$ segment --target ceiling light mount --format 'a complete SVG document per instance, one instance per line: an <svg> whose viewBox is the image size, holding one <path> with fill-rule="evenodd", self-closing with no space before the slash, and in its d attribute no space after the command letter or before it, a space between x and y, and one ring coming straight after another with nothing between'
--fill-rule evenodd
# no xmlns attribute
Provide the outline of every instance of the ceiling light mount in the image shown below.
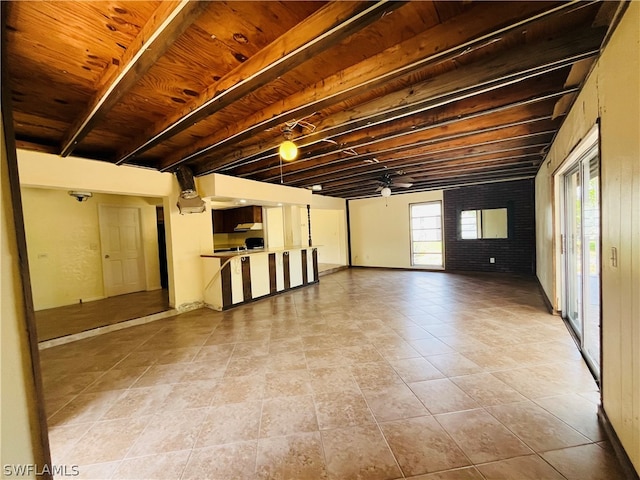
<svg viewBox="0 0 640 480"><path fill-rule="evenodd" d="M292 131L290 127L286 126L281 130L285 139L280 145L279 150L279 154L281 159L285 161L291 161L295 160L298 154L298 149L294 142L291 140L292 136Z"/></svg>

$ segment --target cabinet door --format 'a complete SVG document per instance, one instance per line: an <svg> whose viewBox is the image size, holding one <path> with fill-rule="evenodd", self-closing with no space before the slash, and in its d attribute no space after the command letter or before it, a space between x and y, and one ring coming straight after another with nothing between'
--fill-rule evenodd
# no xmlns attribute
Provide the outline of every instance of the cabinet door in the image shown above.
<svg viewBox="0 0 640 480"><path fill-rule="evenodd" d="M225 216L223 210L212 210L213 233L227 233L225 221Z"/></svg>
<svg viewBox="0 0 640 480"><path fill-rule="evenodd" d="M252 209L252 221L256 223L262 223L262 207L258 206L253 206Z"/></svg>
<svg viewBox="0 0 640 480"><path fill-rule="evenodd" d="M249 223L262 223L262 207L256 206L249 206L243 207L222 210L212 210L213 233L233 233L235 228L238 224Z"/></svg>

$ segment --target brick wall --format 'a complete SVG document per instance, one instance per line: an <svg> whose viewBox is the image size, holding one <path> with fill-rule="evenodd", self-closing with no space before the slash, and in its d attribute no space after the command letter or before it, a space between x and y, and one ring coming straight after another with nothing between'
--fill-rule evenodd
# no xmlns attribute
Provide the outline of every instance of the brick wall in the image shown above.
<svg viewBox="0 0 640 480"><path fill-rule="evenodd" d="M466 187L444 191L445 264L446 271L472 271L535 274L535 222L534 179ZM460 212L464 210L497 209L495 208L508 208L508 239L486 239L460 240L459 225ZM490 257L495 258L495 264L490 263Z"/></svg>

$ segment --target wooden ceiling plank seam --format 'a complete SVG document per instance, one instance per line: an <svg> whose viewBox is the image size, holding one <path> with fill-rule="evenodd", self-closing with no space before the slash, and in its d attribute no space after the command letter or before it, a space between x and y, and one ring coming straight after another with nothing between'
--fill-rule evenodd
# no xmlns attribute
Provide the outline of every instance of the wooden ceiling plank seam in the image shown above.
<svg viewBox="0 0 640 480"><path fill-rule="evenodd" d="M483 86L461 90L459 96L457 91L436 99L425 101L419 101L409 104L401 101L404 105L392 108L388 111L354 120L332 128L338 132L327 135L330 136L338 134L348 135L364 128L369 128L437 108L474 96L479 95L529 79L568 66L574 61L584 58L581 54L580 58L567 59L567 63L558 63L555 67L548 70L539 70L537 74L525 75L519 78L514 78L503 82L499 81ZM219 169L215 173L225 173L240 166L245 167L250 164L266 160L278 156L277 150L268 154L252 158L246 158L229 162L224 167ZM321 142L325 139L318 139L320 133L330 133L322 130L310 140L300 143L295 140L299 150ZM268 150L277 149L277 145L268 148ZM348 129L347 125L355 125ZM307 134L306 139L311 138ZM259 170L252 173L259 173ZM221 159L221 163L226 161Z"/></svg>
<svg viewBox="0 0 640 480"><path fill-rule="evenodd" d="M140 146L124 148L115 163L120 164L149 149L163 140L182 131L198 121L220 110L259 87L266 84L306 61L311 57L323 51L370 24L387 13L403 5L405 1L391 2L387 0L380 0L373 4L366 2L351 3L343 2L332 2L312 15L257 54L242 63L219 81L210 87L193 103L185 107L179 114L160 126L155 125L153 131Z"/></svg>
<svg viewBox="0 0 640 480"><path fill-rule="evenodd" d="M395 126L392 130L387 124L379 125L378 129L373 128L370 132L355 139L339 139L331 145L310 150L303 153L296 162L287 163L284 170L300 170L304 168L312 168L321 163L326 163L331 155L340 155L346 151L351 151L354 157L359 148L366 147L373 143L395 139L399 141L400 137L426 131L430 125L438 126L447 119L466 119L471 113L485 111L490 106L485 106L484 110L480 110L480 100L472 102L466 98L467 106L461 106L468 111L457 111L454 107L449 108L450 113L441 108L441 110L432 112L428 115L423 112L418 112L415 119L405 119L403 123ZM560 85L557 81L554 86L548 81L539 85L545 90L540 90L537 85L531 84L528 87L534 87L539 94L557 92ZM278 166L277 161L264 162L264 169L272 169ZM240 167L234 172L257 172L256 168ZM484 103L497 103L499 95L493 95L495 102L490 96ZM511 87L504 87L511 88L511 97L515 97L516 91ZM509 101L517 101L513 99Z"/></svg>
<svg viewBox="0 0 640 480"><path fill-rule="evenodd" d="M360 129L401 118L473 96L549 73L598 54L601 36L591 30L582 35L571 34L544 43L542 47L539 43L528 45L523 49L512 50L487 62L446 73L433 79L412 86L354 108L332 116L316 124L315 132L297 137L293 139L301 150L334 135L354 132ZM244 165L277 156L277 145L264 146L259 145L256 152L246 152L242 149L217 161L225 165L217 173L223 173L236 167L240 162ZM268 155L260 155L268 151Z"/></svg>
<svg viewBox="0 0 640 480"><path fill-rule="evenodd" d="M508 148L503 148L495 150L490 149L469 153L468 151L483 146L495 146L501 143L506 143L514 141L508 138L480 144L466 145L451 148L446 150L428 151L424 151L414 154L404 154L398 159L395 154L391 158L379 160L379 163L371 164L367 164L362 162L352 165L348 165L329 170L324 170L315 175L305 175L298 179L293 179L289 178L288 184L293 186L302 185L306 183L322 183L333 176L337 175L343 178L353 177L367 174L373 172L384 171L384 168L390 168L403 170L418 166L423 166L436 161L444 161L453 158L461 158L455 157L434 158L440 155L452 154L450 152L462 151L466 157L473 155L483 155L489 153L499 153L516 149L543 148L548 145L548 142L517 145L516 147ZM532 134L526 138L534 138L540 134ZM345 175L346 171L351 173ZM423 160L428 157L430 160Z"/></svg>
<svg viewBox="0 0 640 480"><path fill-rule="evenodd" d="M27 140L15 139L16 148L20 149L52 154L57 155L59 151L59 145L47 145L40 142L37 143L32 141Z"/></svg>
<svg viewBox="0 0 640 480"><path fill-rule="evenodd" d="M427 191L442 190L447 190L469 186L495 183L500 182L507 182L519 180L530 180L536 177L534 174L528 174L525 172L514 172L512 176L508 176L499 178L482 176L460 180L452 184L450 180L439 180L412 187L410 193L418 193ZM372 188L370 191L360 190L356 192L345 192L342 197L348 200L352 200L368 198L380 198L382 202L384 198ZM392 195L407 193L403 191L392 190Z"/></svg>
<svg viewBox="0 0 640 480"><path fill-rule="evenodd" d="M340 78L349 76L343 71L334 79L329 77L295 95L312 99L307 101L294 101L295 107L282 109L278 104L249 117L233 132L222 132L214 139L209 138L195 143L192 147L180 151L172 158L162 164L160 171L166 171L186 162L191 162L208 154L215 149L232 142L247 139L256 132L279 125L288 119L308 115L316 111L355 95L359 92L369 89L416 70L437 60L459 54L470 48L476 47L500 36L555 14L583 8L596 1L582 2L574 0L534 14L519 20L512 20L519 17L514 13L510 24L487 32L474 35L469 33L470 37L462 42L445 48L427 56L423 56L422 50L408 40L390 50L397 52L398 48L406 54L399 61L405 62L398 67L387 59L385 63L382 58L390 52L385 51L348 69L350 71L362 70L362 64L377 64L380 71L380 63L388 71L360 82L361 75L352 75L355 79L354 84L332 93L324 91L320 96L317 91L325 87L337 88L343 86ZM459 30L446 23L427 31L433 37L437 36L432 30L455 33ZM472 31L473 25L477 20L477 12L465 13L468 30ZM206 172L197 173L199 175L215 172L215 168L207 168ZM519 15L523 15L521 6ZM272 109L279 109L278 114ZM503 12L505 7L499 6Z"/></svg>
<svg viewBox="0 0 640 480"><path fill-rule="evenodd" d="M502 156L496 155L490 152L485 152L475 155L453 157L436 161L412 164L416 167L422 167L418 170L410 167L394 166L363 173L341 177L337 174L331 179L325 182L314 182L314 184L328 185L330 187L334 187L337 185L352 185L353 181L356 177L368 177L361 180L365 181L377 178L387 173L401 171L403 176L405 175L411 177L416 180L423 176L428 176L433 172L437 172L454 167L472 165L498 166L503 164L505 160L519 161L526 160L528 163L533 161L525 159L539 158L541 162L542 154L539 152L525 153L514 155L514 152L522 152L528 149L511 149L513 150L501 152L507 155ZM484 159L465 161L475 157L489 157ZM286 183L289 186L297 186L294 184Z"/></svg>
<svg viewBox="0 0 640 480"><path fill-rule="evenodd" d="M522 172L526 172L531 171L532 175L535 175L536 167L515 167L510 169L492 170L484 172L479 172L456 174L452 176L456 179L467 177L477 178L485 176L503 178L503 174L519 174ZM339 195L346 193L353 192L355 188L351 187L346 188L334 189L327 188L327 193L331 195L331 193ZM367 190L367 187L374 188L380 182L371 182L367 185L364 185L359 189L360 191ZM434 180L440 180L446 183L450 182L451 175L441 176L434 178ZM411 191L413 193L413 186ZM323 193L325 190L323 187Z"/></svg>
<svg viewBox="0 0 640 480"><path fill-rule="evenodd" d="M530 119L478 129L473 131L468 131L454 134L450 134L421 141L412 143L406 145L406 149L437 144L462 138L509 128L524 125L552 120L551 114L542 116L537 116ZM378 150L375 154L369 153L361 154L351 157L351 160L356 159L401 152L405 150L405 146L400 146ZM237 175L243 179L251 175L250 174ZM270 167L259 171L263 172L273 169ZM334 163L339 163L346 159L339 159ZM327 164L322 164L329 166L334 162L328 162Z"/></svg>
<svg viewBox="0 0 640 480"><path fill-rule="evenodd" d="M328 181L338 178L343 179L353 179L357 177L370 175L378 175L390 170L401 170L410 176L415 175L415 171L410 170L414 167L425 167L428 165L432 165L481 156L494 155L520 150L524 150L532 148L539 148L548 144L544 143L524 146L486 152L471 153L460 156L456 156L439 159L430 158L428 154L418 155L412 158L421 158L422 160L409 163L401 163L411 159L411 157L394 160L399 163L397 164L392 160L375 165L382 165L382 168L371 169L367 171L360 172L356 172L346 175L340 175L345 171L355 168L359 168L366 167L366 165L359 165L329 174L323 175L327 178L312 178L291 182L287 182L287 186L302 187L313 184L323 184ZM535 155L542 156L542 152L536 152ZM426 156L430 160L424 160ZM469 165L475 162L469 161Z"/></svg>
<svg viewBox="0 0 640 480"><path fill-rule="evenodd" d="M362 142L356 145L351 145L343 148L350 148L354 149L366 147L390 140L436 128L439 128L461 122L476 119L480 117L500 113L513 108L526 106L552 99L561 97L567 94L578 90L577 86L566 89L562 89L556 92L548 93L497 107L487 109L461 116L456 116L449 118L437 123L433 123L405 131L396 132L383 138L376 138ZM298 162L307 161L316 158L321 158L328 153L324 153L319 155L299 160ZM305 168L298 168L294 171L296 173L316 168L316 165ZM340 159L337 161L352 160L353 156ZM269 181L275 177L271 177L263 180ZM285 172L284 177L288 176ZM372 155L369 151L368 155Z"/></svg>
<svg viewBox="0 0 640 480"><path fill-rule="evenodd" d="M191 24L207 6L207 1L182 0L178 2L162 2L125 52L118 67L105 70L105 77L98 82L101 87L89 103L87 108L70 128L62 141L60 155L65 156L70 155L78 144L90 131L97 122L123 97L166 51L173 43Z"/></svg>
<svg viewBox="0 0 640 480"><path fill-rule="evenodd" d="M422 177L428 177L434 174L439 174L443 172L452 173L459 171L467 171L477 169L491 168L493 172L494 167L508 167L515 166L531 168L537 168L537 164L541 162L541 155L538 153L527 154L499 157L493 160L479 160L465 163L464 165L459 164L443 165L429 170L420 175L416 175L415 173L407 172L407 175L411 175L418 183Z"/></svg>
<svg viewBox="0 0 640 480"><path fill-rule="evenodd" d="M446 182L439 182L432 185L424 185L417 187L411 187L411 193L419 193L440 190L449 190L478 185L483 185L497 183L516 182L514 181L529 180L535 178L535 175L533 175L499 179L492 179L476 181L471 181L453 184L446 184ZM382 199L381 194L373 192L365 194L353 196L348 196L342 197L348 200L364 199L377 197ZM392 195L397 194L392 191Z"/></svg>
<svg viewBox="0 0 640 480"><path fill-rule="evenodd" d="M626 1L619 1L611 17L607 21L603 23L607 25L607 30L600 47L600 52L602 52L608 44L612 34L620 21L630 2ZM594 21L593 26L600 26L598 19L601 15L606 16L611 13L611 3L604 2ZM583 84L591 73L596 64L595 60L589 66L584 75L579 83L579 88L578 93L582 88ZM578 96L576 93L573 98L564 105L565 112L571 111ZM562 122L556 133L556 137L560 129L564 121ZM550 144L551 145L555 140L555 135ZM539 165L538 170L542 167L543 162Z"/></svg>
<svg viewBox="0 0 640 480"><path fill-rule="evenodd" d="M618 1L616 6L613 12L611 12L612 8L611 6L613 2L603 2L600 10L597 15L593 25L595 26L599 26L603 24L607 26L607 31L602 42L601 49L604 49L608 43L614 31L618 25L623 15L631 2L627 1Z"/></svg>

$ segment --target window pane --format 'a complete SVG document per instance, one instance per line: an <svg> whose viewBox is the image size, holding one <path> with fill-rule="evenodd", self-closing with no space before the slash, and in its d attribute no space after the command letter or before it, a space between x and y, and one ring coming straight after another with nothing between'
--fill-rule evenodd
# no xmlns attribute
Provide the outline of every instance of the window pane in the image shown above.
<svg viewBox="0 0 640 480"><path fill-rule="evenodd" d="M478 239L477 210L470 210L468 211L461 211L461 239Z"/></svg>
<svg viewBox="0 0 640 480"><path fill-rule="evenodd" d="M442 213L441 202L431 202L429 203L411 205L411 223L412 255L412 264L415 265L439 267L443 267L442 248Z"/></svg>
<svg viewBox="0 0 640 480"><path fill-rule="evenodd" d="M442 254L414 254L414 258L413 265L432 266L442 266Z"/></svg>
<svg viewBox="0 0 640 480"><path fill-rule="evenodd" d="M422 204L418 204L412 205L412 209L411 214L413 217L424 216L441 216L441 210L439 202L433 202L435 203Z"/></svg>
<svg viewBox="0 0 640 480"><path fill-rule="evenodd" d="M437 217L414 217L412 220L412 229L428 229L432 228L439 229L441 228L441 220L439 216Z"/></svg>
<svg viewBox="0 0 640 480"><path fill-rule="evenodd" d="M412 234L412 241L441 241L441 229L430 229L428 230L414 230Z"/></svg>
<svg viewBox="0 0 640 480"><path fill-rule="evenodd" d="M440 253L442 248L441 247L441 242L414 242L413 247L414 245L414 253Z"/></svg>

